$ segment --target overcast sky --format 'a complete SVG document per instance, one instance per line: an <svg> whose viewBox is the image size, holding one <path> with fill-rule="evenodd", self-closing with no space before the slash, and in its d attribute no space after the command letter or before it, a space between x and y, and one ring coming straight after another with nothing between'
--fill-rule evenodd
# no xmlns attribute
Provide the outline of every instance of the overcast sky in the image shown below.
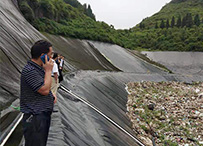
<svg viewBox="0 0 203 146"><path fill-rule="evenodd" d="M110 25L112 24L117 29L128 29L133 27L137 24L141 22L141 20L147 17L151 16L160 10L165 4L170 2L172 0L77 0L82 4L86 3L90 5L94 13L96 16L96 20L99 21L103 21Z"/></svg>

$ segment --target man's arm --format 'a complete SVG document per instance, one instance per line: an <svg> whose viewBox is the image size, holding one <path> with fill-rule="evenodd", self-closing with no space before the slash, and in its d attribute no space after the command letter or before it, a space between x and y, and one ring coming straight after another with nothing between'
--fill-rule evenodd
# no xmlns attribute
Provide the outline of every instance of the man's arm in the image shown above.
<svg viewBox="0 0 203 146"><path fill-rule="evenodd" d="M40 93L42 95L48 95L50 91L52 82L51 76L53 65L53 61L50 59L51 60L47 61L47 55L45 58L45 64L43 64L43 67L45 71L44 85L36 92Z"/></svg>
<svg viewBox="0 0 203 146"><path fill-rule="evenodd" d="M56 93L55 95L52 91L52 95L54 96L54 105L57 101L57 98Z"/></svg>

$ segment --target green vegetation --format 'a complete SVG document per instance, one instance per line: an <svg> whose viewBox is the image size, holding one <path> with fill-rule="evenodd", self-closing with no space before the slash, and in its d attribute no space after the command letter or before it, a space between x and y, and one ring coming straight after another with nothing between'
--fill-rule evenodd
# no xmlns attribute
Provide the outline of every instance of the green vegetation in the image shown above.
<svg viewBox="0 0 203 146"><path fill-rule="evenodd" d="M138 25L132 29L134 31L130 34L134 34L134 38L135 37L141 38L141 40L137 39L136 45L142 48L147 48L152 50L185 51L203 51L203 0L171 0L173 1L163 7L160 12L156 13L151 17L145 19L140 23L146 27L144 28ZM144 38L139 37L136 33L141 34Z"/></svg>
<svg viewBox="0 0 203 146"><path fill-rule="evenodd" d="M173 142L169 140L165 140L167 141L164 141L164 146L178 146L178 144Z"/></svg>
<svg viewBox="0 0 203 146"><path fill-rule="evenodd" d="M166 21L168 19L172 21L170 21L171 25L175 25L176 22L179 17L183 18L184 17L188 14L186 13L190 13L193 18L194 18L197 13L201 19L202 22L203 18L203 1L201 0L172 0L171 2L167 4L157 13L150 17L143 20L142 23L144 23L146 27L152 28L155 26L156 22L160 25L162 20ZM174 20L172 20L173 18ZM173 23L171 22L173 21Z"/></svg>
<svg viewBox="0 0 203 146"><path fill-rule="evenodd" d="M42 32L46 32L57 35L61 35L71 37L73 38L86 39L111 43L119 45L123 47L128 48L134 50L149 50L153 51L157 50L180 51L203 51L203 0L174 0L170 3L163 7L161 11L149 18L144 19L140 24L135 27L128 30L117 30L111 25L106 24L105 22L101 22L95 21L95 16L92 11L91 6L86 4L82 5L76 0L19 0L19 6L26 19L37 29Z"/></svg>
<svg viewBox="0 0 203 146"><path fill-rule="evenodd" d="M155 28L140 30L135 31L131 33L131 37L132 39L130 43L124 44L127 48L132 48L132 45L136 47L132 49L141 48L151 50L160 50L165 51L163 50L174 51L203 51L203 25L201 25L201 27L194 26L190 28L185 27L181 28L176 27L172 28L159 28L155 29Z"/></svg>
<svg viewBox="0 0 203 146"><path fill-rule="evenodd" d="M85 3L83 6L76 3L72 3L70 2L72 1L64 0L19 0L19 6L26 19L36 28L40 31L45 32L47 32L53 34L62 35L74 38L94 40L118 44L119 41L116 38L114 34L117 32L112 26L110 26L103 22L99 22L95 21L95 17L93 13L92 12L90 5L87 6ZM77 7L72 7L75 5ZM69 5L72 4L73 6Z"/></svg>
<svg viewBox="0 0 203 146"><path fill-rule="evenodd" d="M90 5L87 6L87 4L82 5L76 0L64 0L65 3L69 4L73 7L77 8L80 12L82 12L86 15L93 19L94 20L96 20L95 15L93 13Z"/></svg>

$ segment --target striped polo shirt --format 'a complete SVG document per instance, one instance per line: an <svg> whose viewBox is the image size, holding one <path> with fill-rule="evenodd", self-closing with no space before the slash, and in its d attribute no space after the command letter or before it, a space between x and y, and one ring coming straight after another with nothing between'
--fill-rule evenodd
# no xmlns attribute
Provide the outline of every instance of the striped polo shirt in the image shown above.
<svg viewBox="0 0 203 146"><path fill-rule="evenodd" d="M54 98L51 91L49 93L47 96L41 95L41 94L37 92L44 84L44 80L45 72L43 68L37 64L31 61L28 61L28 62L23 69L21 75L20 97L20 106L21 112L26 113L37 114L41 114L39 113L44 112L51 111L52 113L53 108Z"/></svg>

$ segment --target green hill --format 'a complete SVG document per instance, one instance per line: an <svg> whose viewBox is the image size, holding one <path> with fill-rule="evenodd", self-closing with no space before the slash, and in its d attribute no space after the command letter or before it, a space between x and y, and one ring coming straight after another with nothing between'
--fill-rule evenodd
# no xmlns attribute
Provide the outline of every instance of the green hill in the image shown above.
<svg viewBox="0 0 203 146"><path fill-rule="evenodd" d="M82 5L76 0L18 0L19 7L25 18L37 29L42 32L46 32L57 35L61 35L71 37L73 38L86 39L101 41L106 42L115 43L119 44L116 42L113 34L116 32L112 25L110 26L104 22L95 21L95 17L89 4L88 7L86 4Z"/></svg>
<svg viewBox="0 0 203 146"><path fill-rule="evenodd" d="M175 17L175 21L177 21L179 17L183 18L184 17L188 14L186 13L191 13L192 17L194 17L198 14L202 21L203 21L203 0L173 0L168 4L167 4L157 13L150 17L143 20L142 23L145 24L146 27L155 27L156 21L160 26L161 20L162 20L166 21L168 18L170 25L173 17Z"/></svg>
<svg viewBox="0 0 203 146"><path fill-rule="evenodd" d="M124 46L135 49L143 50L143 49L147 50L178 51L203 51L203 0L173 0L167 4L157 13L150 17L145 19L139 24L130 30L128 39L129 38L131 41L124 44Z"/></svg>
<svg viewBox="0 0 203 146"><path fill-rule="evenodd" d="M91 6L86 4L82 5L76 0L18 0L20 9L24 16L33 26L39 30L39 31L57 35L61 35L74 38L85 39L113 43L121 46L127 48L134 50L147 50L192 51L203 51L203 0L173 0L162 8L161 11L155 14L151 17L145 19L138 25L131 29L119 30L114 29L114 26L106 24L105 22L96 21L95 16L92 11Z"/></svg>

